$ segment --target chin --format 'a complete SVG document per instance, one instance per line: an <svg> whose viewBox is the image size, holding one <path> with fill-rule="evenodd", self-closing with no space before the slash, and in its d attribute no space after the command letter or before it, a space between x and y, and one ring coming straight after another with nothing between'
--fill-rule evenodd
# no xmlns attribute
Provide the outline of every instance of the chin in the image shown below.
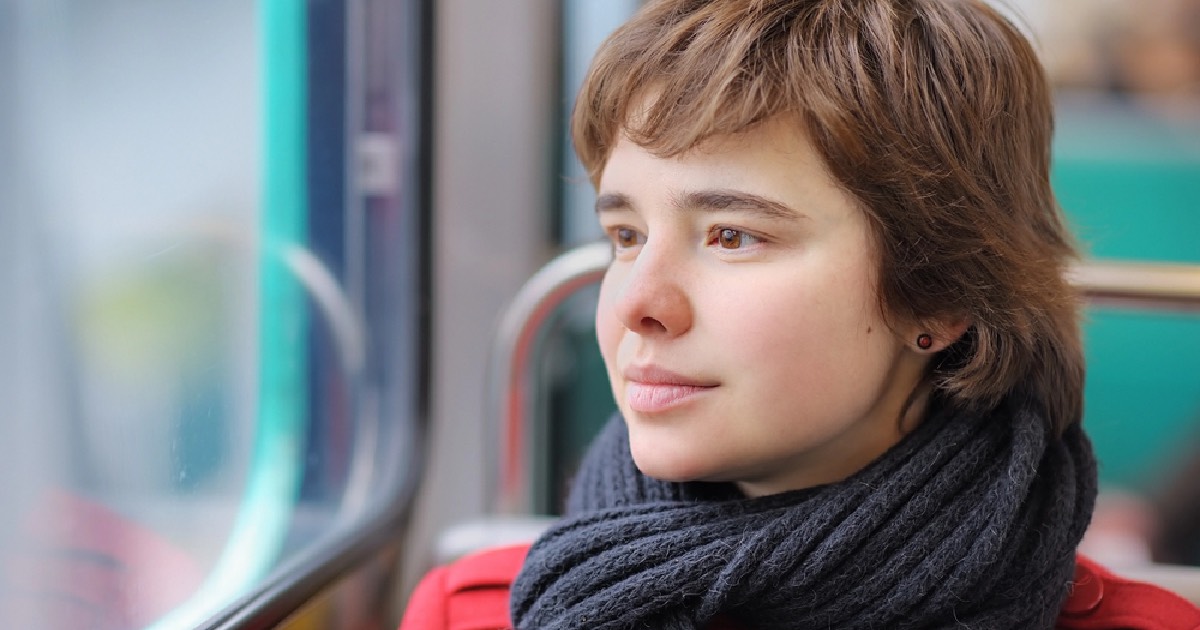
<svg viewBox="0 0 1200 630"><path fill-rule="evenodd" d="M665 448L653 443L646 444L635 441L631 441L631 451L635 465L644 474L655 479L668 482L684 482L708 480L713 476L712 461L695 453L681 452L677 449Z"/></svg>

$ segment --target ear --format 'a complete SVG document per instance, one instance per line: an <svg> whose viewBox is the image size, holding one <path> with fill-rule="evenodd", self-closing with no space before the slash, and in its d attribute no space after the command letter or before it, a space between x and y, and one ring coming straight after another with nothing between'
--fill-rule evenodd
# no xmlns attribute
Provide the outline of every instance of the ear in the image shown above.
<svg viewBox="0 0 1200 630"><path fill-rule="evenodd" d="M965 317L946 321L929 321L910 327L906 344L911 350L923 354L933 354L945 349L958 340L967 330L972 322Z"/></svg>

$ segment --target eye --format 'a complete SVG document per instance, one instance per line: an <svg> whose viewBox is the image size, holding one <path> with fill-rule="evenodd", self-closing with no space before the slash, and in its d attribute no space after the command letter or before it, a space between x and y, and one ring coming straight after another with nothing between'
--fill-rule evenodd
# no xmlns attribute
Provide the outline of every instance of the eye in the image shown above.
<svg viewBox="0 0 1200 630"><path fill-rule="evenodd" d="M729 249L737 249L742 245L743 233L738 230L727 228L718 231L717 242L722 248Z"/></svg>
<svg viewBox="0 0 1200 630"><path fill-rule="evenodd" d="M608 230L610 239L616 251L627 250L636 247L644 243L645 239L643 235L633 228L622 226L616 226Z"/></svg>
<svg viewBox="0 0 1200 630"><path fill-rule="evenodd" d="M758 237L739 229L724 227L716 227L710 232L709 245L715 245L721 249L732 250L742 249L761 241Z"/></svg>

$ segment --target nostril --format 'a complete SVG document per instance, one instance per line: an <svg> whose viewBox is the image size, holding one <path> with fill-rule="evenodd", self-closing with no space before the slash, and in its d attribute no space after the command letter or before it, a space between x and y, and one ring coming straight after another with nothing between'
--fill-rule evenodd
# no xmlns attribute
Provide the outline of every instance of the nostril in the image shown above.
<svg viewBox="0 0 1200 630"><path fill-rule="evenodd" d="M644 330L665 331L666 327L658 320L649 316L641 317L640 324Z"/></svg>

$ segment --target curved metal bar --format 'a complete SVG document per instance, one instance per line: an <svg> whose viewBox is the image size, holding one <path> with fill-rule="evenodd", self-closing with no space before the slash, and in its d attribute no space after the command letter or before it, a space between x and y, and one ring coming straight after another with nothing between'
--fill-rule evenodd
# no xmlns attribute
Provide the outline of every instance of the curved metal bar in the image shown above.
<svg viewBox="0 0 1200 630"><path fill-rule="evenodd" d="M490 442L499 448L490 450L490 469L496 475L487 480L493 513L529 513L532 500L529 483L534 465L532 454L527 452L534 429L529 403L533 368L533 350L546 321L556 308L577 292L599 282L611 258L611 247L605 243L595 243L567 251L543 267L522 287L503 315L492 347L488 377L487 407L484 417L496 419L488 424Z"/></svg>
<svg viewBox="0 0 1200 630"><path fill-rule="evenodd" d="M488 425L491 441L497 447L489 453L494 477L488 480L493 514L528 514L532 507L531 488L538 454L527 452L544 428L535 426L532 401L533 376L536 365L534 347L551 313L571 296L599 281L611 258L610 247L602 242L572 249L548 263L525 284L504 314L492 349L486 417L495 418ZM1157 309L1168 308L1200 311L1200 265L1166 264L1118 261L1086 261L1069 268L1067 276L1089 302Z"/></svg>
<svg viewBox="0 0 1200 630"><path fill-rule="evenodd" d="M1200 265L1168 264L1120 261L1087 261L1071 268L1068 273L1069 280L1077 286L1088 300L1094 302L1156 308L1183 308L1189 310L1200 309Z"/></svg>

